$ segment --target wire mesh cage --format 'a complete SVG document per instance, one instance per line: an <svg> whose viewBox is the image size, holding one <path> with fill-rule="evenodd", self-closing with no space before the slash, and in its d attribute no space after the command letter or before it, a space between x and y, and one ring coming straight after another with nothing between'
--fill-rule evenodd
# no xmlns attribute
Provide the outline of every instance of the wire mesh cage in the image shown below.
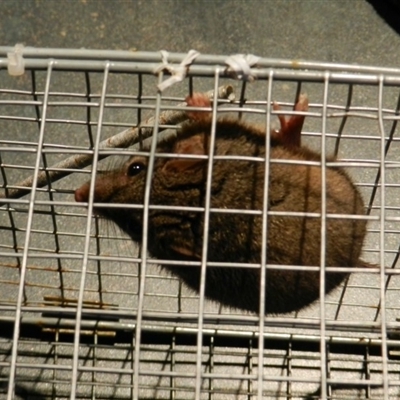
<svg viewBox="0 0 400 400"><path fill-rule="evenodd" d="M13 77L14 49L0 47L0 395L6 399L190 399L310 399L399 398L399 285L396 266L399 250L400 221L398 213L400 155L397 128L400 106L400 70L355 66L257 58L253 63L243 56L240 72L229 57L200 55L185 66L186 54L24 48L17 55L21 72ZM176 134L189 117L186 99L196 93L204 93L213 100L208 106L190 108L196 117L206 115L210 119L212 140L218 140L218 122L226 116L259 128L268 150L274 149L270 137L284 122L283 115L302 117L301 143L320 157L310 163L321 172L321 187L326 189L329 169L345 170L364 200L363 215L347 217L368 223L362 256L371 268L355 268L332 293L324 294L326 271L338 272L343 266L325 265L326 228L335 216L326 212L330 194L321 189L321 210L311 217L320 222L321 265L271 265L264 256L251 266L241 262L242 269L263 271L255 292L260 294L260 312L251 312L208 298L206 275L217 263L208 257L210 226L204 223L199 257L170 261L150 254L155 238L144 223L141 240L136 240L96 214L100 207L94 183L89 187L86 201L76 202L73 193L87 181L97 182L102 172L120 168L124 160L145 156L153 164L161 156L155 146ZM284 313L264 313L265 283L274 270L318 272L318 297L312 304ZM217 157L211 145L208 153L201 156L209 175L202 202L194 211L210 222L211 215L225 212L231 219L247 210L215 210L212 198L212 165L229 161ZM197 291L167 269L172 261L197 270L201 277ZM149 168L144 200L138 206L144 222L153 219L150 189L156 173ZM264 205L253 212L267 225L273 214L266 203L268 185L264 186ZM270 151L246 161L272 168L273 156ZM296 109L299 95L307 93L308 108ZM231 173L242 165L240 156L229 159ZM235 250L229 239L220 251L221 257ZM165 208L171 215L183 211L186 204ZM237 291L237 304L252 293ZM232 269L236 264L223 259L221 268ZM268 253L265 236L260 236L262 252ZM164 89L171 76L178 82ZM295 161L299 165L309 165L310 161Z"/></svg>

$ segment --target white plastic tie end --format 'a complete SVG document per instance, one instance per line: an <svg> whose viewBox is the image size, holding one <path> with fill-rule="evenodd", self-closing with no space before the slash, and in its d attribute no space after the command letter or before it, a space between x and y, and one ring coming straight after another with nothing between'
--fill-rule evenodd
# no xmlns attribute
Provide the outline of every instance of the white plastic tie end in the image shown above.
<svg viewBox="0 0 400 400"><path fill-rule="evenodd" d="M158 89L162 92L167 88L178 82L180 82L184 80L187 74L187 71L189 67L199 55L200 53L195 50L190 50L188 53L179 65L173 65L168 62L168 58L169 54L166 50L161 50L162 63L154 69L153 73L157 74L161 71L168 71L171 75L169 78L157 85Z"/></svg>
<svg viewBox="0 0 400 400"><path fill-rule="evenodd" d="M236 54L228 57L225 61L228 67L228 71L237 79L246 81L251 82L255 80L255 76L250 68L256 65L260 59L260 58L251 54Z"/></svg>
<svg viewBox="0 0 400 400"><path fill-rule="evenodd" d="M23 51L24 47L23 44L16 44L14 50L14 51L7 53L8 61L8 73L12 76L19 76L24 74L25 70L25 62L23 58Z"/></svg>

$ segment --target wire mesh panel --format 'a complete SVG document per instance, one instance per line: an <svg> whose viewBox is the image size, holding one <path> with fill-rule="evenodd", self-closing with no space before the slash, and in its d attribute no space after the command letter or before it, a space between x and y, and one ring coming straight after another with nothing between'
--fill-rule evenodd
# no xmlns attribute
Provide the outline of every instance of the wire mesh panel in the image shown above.
<svg viewBox="0 0 400 400"><path fill-rule="evenodd" d="M301 399L395 398L399 397L399 284L397 270L400 225L398 213L400 152L397 127L400 105L400 70L280 60L241 58L246 67L239 70L228 57L199 55L189 67L183 54L115 52L24 48L22 74L13 77L11 48L0 48L0 396L6 399L190 399ZM275 243L266 239L274 217L282 223L282 238L288 218L305 218L304 214L273 211L281 186L279 179L273 192L274 166L282 164L319 172L320 209L305 215L319 223L317 247L320 264L270 262ZM228 165L229 177L255 165L262 167L259 190L265 200L256 207L232 207L214 202L222 190L215 182L218 165ZM367 229L360 265L331 265L327 246L334 220L366 221ZM219 153L222 120L255 131L266 152L234 155ZM269 280L278 271L285 274L295 273L311 282L317 275L316 301L306 301L308 293L284 287L282 312L269 312L279 301L269 297ZM343 208L334 213L329 212L331 171L345 171L363 198L362 214L346 213L348 191L339 196ZM210 144L206 153L179 154L189 143L175 145L172 155L156 146L176 140L181 130L208 119ZM288 123L301 120L301 142L293 152L312 152L314 159L279 160L275 136ZM251 250L255 242L261 250L257 261L233 256L240 253L232 234L241 218L252 221L244 228L263 227L254 238L240 228ZM189 173L198 163L203 190L198 204L188 204L195 185ZM142 189L124 183L144 162L148 171ZM175 171L177 161L184 171L177 186L157 166L167 165ZM176 189L171 197L155 203L160 175L162 184ZM350 272L336 289L325 295L323 287L330 285L328 277ZM230 290L234 270L243 272L236 294L219 301ZM176 238L193 235L199 246L193 253ZM208 291L213 270L223 271L213 296ZM125 212L117 225L103 217L122 207ZM105 189L97 184L113 170L117 170ZM154 231L155 219L167 216L169 223ZM171 87L162 86L171 76L179 77ZM230 188L231 198L240 197L234 182ZM245 305L257 295L256 311ZM301 241L301 253L316 251ZM297 107L300 98L308 98L308 107ZM258 275L253 291L246 280ZM166 245L165 258L153 254ZM138 227L132 224L132 215L140 215ZM215 217L227 222L216 229ZM192 102L200 92L204 103ZM288 243L282 259L293 251ZM144 194L140 202L134 200L141 189ZM182 214L187 225L176 223ZM162 228L168 233L160 240ZM199 215L201 225L193 225Z"/></svg>

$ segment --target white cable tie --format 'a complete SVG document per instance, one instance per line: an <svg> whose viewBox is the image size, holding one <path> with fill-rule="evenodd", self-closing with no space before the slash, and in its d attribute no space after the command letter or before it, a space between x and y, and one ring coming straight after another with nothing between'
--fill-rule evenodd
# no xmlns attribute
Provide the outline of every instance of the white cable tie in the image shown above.
<svg viewBox="0 0 400 400"><path fill-rule="evenodd" d="M157 85L158 89L162 92L167 88L175 83L183 81L187 73L187 69L193 62L197 58L200 53L195 50L190 50L180 64L176 66L168 63L168 57L169 53L165 50L161 50L162 63L152 71L156 74L163 70L167 70L171 75L169 78Z"/></svg>
<svg viewBox="0 0 400 400"><path fill-rule="evenodd" d="M260 57L255 56L251 54L243 55L245 54L237 54L228 57L225 61L229 68L228 69L235 75L236 79L239 79L247 81L252 82L255 78L251 71L251 67L255 65L260 59Z"/></svg>
<svg viewBox="0 0 400 400"><path fill-rule="evenodd" d="M24 74L25 70L25 62L23 58L23 53L24 45L22 44L16 44L14 48L14 51L10 52L7 53L8 63L8 73L12 76L19 76Z"/></svg>

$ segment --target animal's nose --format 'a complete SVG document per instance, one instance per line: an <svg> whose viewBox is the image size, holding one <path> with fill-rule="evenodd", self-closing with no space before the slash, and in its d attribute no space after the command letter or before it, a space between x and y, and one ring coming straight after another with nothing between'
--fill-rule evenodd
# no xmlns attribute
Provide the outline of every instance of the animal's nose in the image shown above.
<svg viewBox="0 0 400 400"><path fill-rule="evenodd" d="M88 189L87 185L83 185L83 186L75 190L74 197L75 195L75 201L78 202L87 202L88 200Z"/></svg>

